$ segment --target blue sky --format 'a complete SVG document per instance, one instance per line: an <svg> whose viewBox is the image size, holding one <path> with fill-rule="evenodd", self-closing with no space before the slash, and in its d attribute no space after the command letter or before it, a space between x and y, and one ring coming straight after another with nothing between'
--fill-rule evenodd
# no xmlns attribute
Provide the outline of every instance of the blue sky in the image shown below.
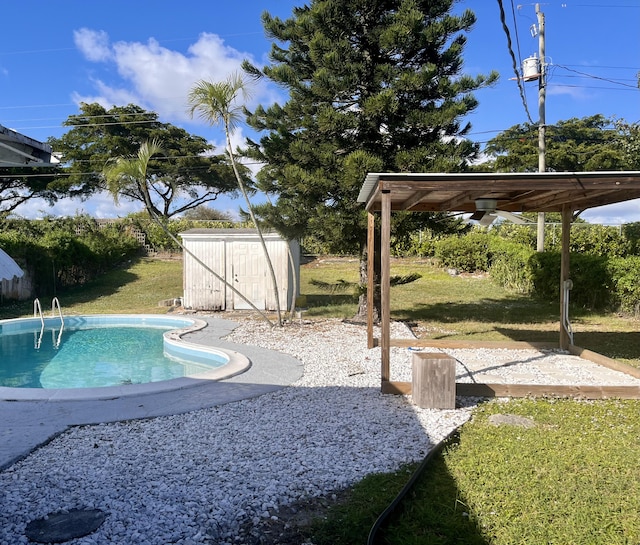
<svg viewBox="0 0 640 545"><path fill-rule="evenodd" d="M261 67L271 46L263 33L260 16L263 11L286 18L301 0L245 0L234 2L207 2L203 0L114 0L88 3L80 0L62 0L56 5L37 1L28 5L12 2L3 4L3 31L0 38L0 124L39 140L65 133L61 122L78 111L78 102L100 102L106 107L134 103L159 113L161 121L172 123L220 145L223 137L219 131L189 117L186 112L186 96L193 83L201 79L225 79L246 57ZM546 29L546 58L549 68L546 104L546 123L597 114L638 122L640 118L640 94L636 76L640 71L640 0L590 1L541 3ZM482 143L511 126L529 120L517 87L497 0L470 0L458 2L455 10L472 9L478 18L464 53L464 72L471 75L499 71L501 80L493 87L476 92L480 105L468 118L473 127L469 138ZM116 208L109 196L102 195L85 202L64 200L51 209L44 202L33 202L18 210L22 216L67 215L84 212L100 217L123 216L139 207L124 202ZM523 4L502 0L516 58L527 58L538 51L538 38L531 37L530 26L537 22L534 3ZM640 220L640 201L591 210L583 216L590 221L609 223ZM253 102L265 104L286 99L281 90L267 84L254 90ZM535 82L525 83L527 108L534 123L538 121L538 88ZM214 207L224 210L237 211L237 203L223 198ZM234 136L239 144L247 134L246 128Z"/></svg>

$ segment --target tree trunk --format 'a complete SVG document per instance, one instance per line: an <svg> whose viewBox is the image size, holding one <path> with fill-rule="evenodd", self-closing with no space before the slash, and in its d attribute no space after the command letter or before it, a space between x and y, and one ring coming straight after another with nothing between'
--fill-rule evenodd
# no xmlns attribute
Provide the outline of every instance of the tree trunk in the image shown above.
<svg viewBox="0 0 640 545"><path fill-rule="evenodd" d="M273 285L273 293L276 306L277 316L277 322L278 326L282 327L282 317L278 286L276 277L272 261L268 253L268 251L261 228L254 214L253 207L237 167L230 137L230 126L225 121L225 129L227 142L228 152L236 179L247 206L248 212L258 234Z"/></svg>
<svg viewBox="0 0 640 545"><path fill-rule="evenodd" d="M358 310L354 319L360 321L367 321L368 303L367 293L368 285L368 249L365 245L361 253L359 267L359 278L360 292L358 304ZM380 273L380 253L376 252L374 259L374 293L373 302L374 300L373 317L374 323L378 323L380 319L381 313Z"/></svg>

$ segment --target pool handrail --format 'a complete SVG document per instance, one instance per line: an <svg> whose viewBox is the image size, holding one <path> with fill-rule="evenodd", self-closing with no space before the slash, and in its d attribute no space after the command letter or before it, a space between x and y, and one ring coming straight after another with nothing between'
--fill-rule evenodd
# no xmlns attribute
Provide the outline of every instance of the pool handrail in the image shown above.
<svg viewBox="0 0 640 545"><path fill-rule="evenodd" d="M41 322L41 328L39 336L37 336L37 333L34 333L34 345L36 349L40 348L44 331L44 319L42 311L40 302L38 298L36 298L33 303L34 313L34 318L39 317Z"/></svg>
<svg viewBox="0 0 640 545"><path fill-rule="evenodd" d="M54 338L54 347L59 348L61 341L63 331L64 327L64 320L63 315L61 310L61 306L58 297L53 297L51 305L51 313L52 317L55 317L55 311L57 307L59 317L61 321L60 331L59 332L56 341ZM52 330L52 335L55 335L55 330Z"/></svg>

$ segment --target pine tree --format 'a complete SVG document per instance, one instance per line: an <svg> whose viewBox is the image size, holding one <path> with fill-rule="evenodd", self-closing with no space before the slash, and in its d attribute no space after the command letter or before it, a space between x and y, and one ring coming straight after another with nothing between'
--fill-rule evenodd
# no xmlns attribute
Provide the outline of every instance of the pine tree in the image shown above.
<svg viewBox="0 0 640 545"><path fill-rule="evenodd" d="M479 149L464 137L471 127L460 120L478 105L471 92L496 80L497 75L471 77L462 74L462 51L475 17L469 9L460 15L450 14L454 1L412 0L312 0L308 5L294 9L292 16L284 21L265 13L262 20L268 36L273 39L269 65L259 69L245 62L245 70L257 77L266 77L290 92L287 103L258 108L247 117L252 128L265 132L258 142L249 141L249 155L266 164L258 176L259 187L278 198L258 211L273 226L300 235L312 233L331 250L357 252L366 259L366 213L356 199L367 171L455 172L463 170Z"/></svg>

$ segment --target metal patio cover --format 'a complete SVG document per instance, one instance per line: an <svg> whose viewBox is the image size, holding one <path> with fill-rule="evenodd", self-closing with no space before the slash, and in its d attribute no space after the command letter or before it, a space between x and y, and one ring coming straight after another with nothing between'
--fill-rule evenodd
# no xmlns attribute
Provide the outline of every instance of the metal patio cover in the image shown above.
<svg viewBox="0 0 640 545"><path fill-rule="evenodd" d="M602 171L598 172L468 173L369 173L365 178L357 200L364 204L368 213L368 245L373 246L375 235L374 213L379 213L381 220L381 275L380 282L381 298L380 335L382 392L394 391L390 378L390 347L392 343L390 335L390 250L391 212L398 211L476 212L476 199L491 199L496 201L496 209L512 212L560 212L562 216L562 240L560 286L569 280L569 239L572 213L591 208L640 198L640 171ZM368 252L368 303L367 334L369 349L375 345L373 333L374 252ZM570 346L569 331L561 319L559 347L565 349ZM560 294L560 309L562 317L566 295L564 288Z"/></svg>
<svg viewBox="0 0 640 545"><path fill-rule="evenodd" d="M391 210L471 212L476 210L475 199L488 198L497 200L497 209L512 212L562 212L563 206L568 205L572 211L581 211L591 208L640 198L640 171L602 171L596 172L466 173L370 173L366 176L357 201L364 203L368 211L380 210L382 191L390 191Z"/></svg>

